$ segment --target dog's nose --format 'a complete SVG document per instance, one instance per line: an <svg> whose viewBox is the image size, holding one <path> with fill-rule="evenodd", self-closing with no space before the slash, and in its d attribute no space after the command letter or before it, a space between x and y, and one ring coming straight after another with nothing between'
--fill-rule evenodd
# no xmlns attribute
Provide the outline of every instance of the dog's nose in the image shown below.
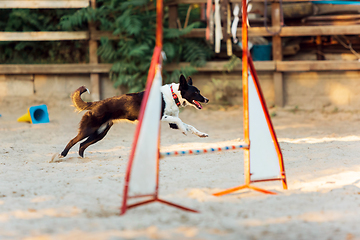
<svg viewBox="0 0 360 240"><path fill-rule="evenodd" d="M205 103L208 103L209 101L209 99L205 98L203 99L205 99Z"/></svg>

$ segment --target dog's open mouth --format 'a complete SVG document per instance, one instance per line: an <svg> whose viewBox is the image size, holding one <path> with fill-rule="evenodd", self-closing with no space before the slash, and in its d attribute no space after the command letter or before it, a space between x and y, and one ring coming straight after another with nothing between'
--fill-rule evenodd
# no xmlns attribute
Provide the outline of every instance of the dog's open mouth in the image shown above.
<svg viewBox="0 0 360 240"><path fill-rule="evenodd" d="M199 109L202 109L202 105L198 102L199 101L193 100L194 105Z"/></svg>

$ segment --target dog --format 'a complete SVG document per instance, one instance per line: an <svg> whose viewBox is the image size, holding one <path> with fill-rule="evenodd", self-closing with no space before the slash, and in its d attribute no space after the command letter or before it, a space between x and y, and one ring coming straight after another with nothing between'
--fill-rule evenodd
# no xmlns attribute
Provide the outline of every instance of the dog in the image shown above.
<svg viewBox="0 0 360 240"><path fill-rule="evenodd" d="M81 99L81 95L88 90L84 85L75 91L71 96L72 101L75 107L79 111L89 110L83 116L81 120L77 136L70 140L61 154L54 156L51 162L55 160L55 157L60 158L64 158L75 144L86 138L80 145L78 154L84 158L84 152L87 147L103 139L113 125L118 120L125 120L134 121L138 120L141 104L145 91L127 94L93 102L86 102ZM162 106L160 120L169 123L170 128L174 129L178 129L184 134L192 133L200 137L208 137L208 134L198 131L196 128L181 121L178 115L180 107L192 106L199 110L202 109L201 103L209 103L208 99L201 95L199 89L193 86L191 77L185 78L182 74L178 83L166 84L161 87L162 102Z"/></svg>

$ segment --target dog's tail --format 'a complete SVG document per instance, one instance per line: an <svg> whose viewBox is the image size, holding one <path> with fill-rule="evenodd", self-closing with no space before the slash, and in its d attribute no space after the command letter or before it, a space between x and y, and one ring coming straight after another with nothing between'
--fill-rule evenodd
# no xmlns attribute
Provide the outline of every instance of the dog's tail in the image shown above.
<svg viewBox="0 0 360 240"><path fill-rule="evenodd" d="M82 86L75 90L74 92L71 96L72 101L74 105L74 106L79 112L85 110L91 110L96 104L96 102L86 102L82 100L81 96L84 92L88 91L86 92L90 93L88 89L84 86Z"/></svg>

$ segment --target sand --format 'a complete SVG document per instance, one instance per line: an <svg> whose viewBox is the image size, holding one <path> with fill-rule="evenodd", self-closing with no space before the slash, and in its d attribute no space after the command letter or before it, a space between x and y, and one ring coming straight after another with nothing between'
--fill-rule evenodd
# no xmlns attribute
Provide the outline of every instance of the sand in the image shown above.
<svg viewBox="0 0 360 240"><path fill-rule="evenodd" d="M78 123L82 115L74 112L68 101L62 105L48 104L51 123L35 125L15 121L27 110L25 106L12 106L4 104L0 106L0 193L0 239L55 240L86 239L296 239L360 239L360 114L356 112L330 112L272 109L273 121L283 154L289 189L283 190L280 181L254 184L279 194L267 195L249 190L245 190L221 197L213 197L212 193L244 183L242 151L231 151L206 155L164 158L160 163L160 198L198 210L199 214L186 212L158 203L149 204L130 210L123 216L119 216L126 168L136 124L120 123L115 125L104 140L88 148L83 159L77 155L78 145L71 149L68 156L59 163L48 163L52 156L62 151L67 143L76 133ZM186 109L180 115L183 121L209 134L209 138L199 138L193 135L184 135L162 123L161 140L162 150L183 149L236 142L243 137L241 106L222 109L205 105L204 110Z"/></svg>

